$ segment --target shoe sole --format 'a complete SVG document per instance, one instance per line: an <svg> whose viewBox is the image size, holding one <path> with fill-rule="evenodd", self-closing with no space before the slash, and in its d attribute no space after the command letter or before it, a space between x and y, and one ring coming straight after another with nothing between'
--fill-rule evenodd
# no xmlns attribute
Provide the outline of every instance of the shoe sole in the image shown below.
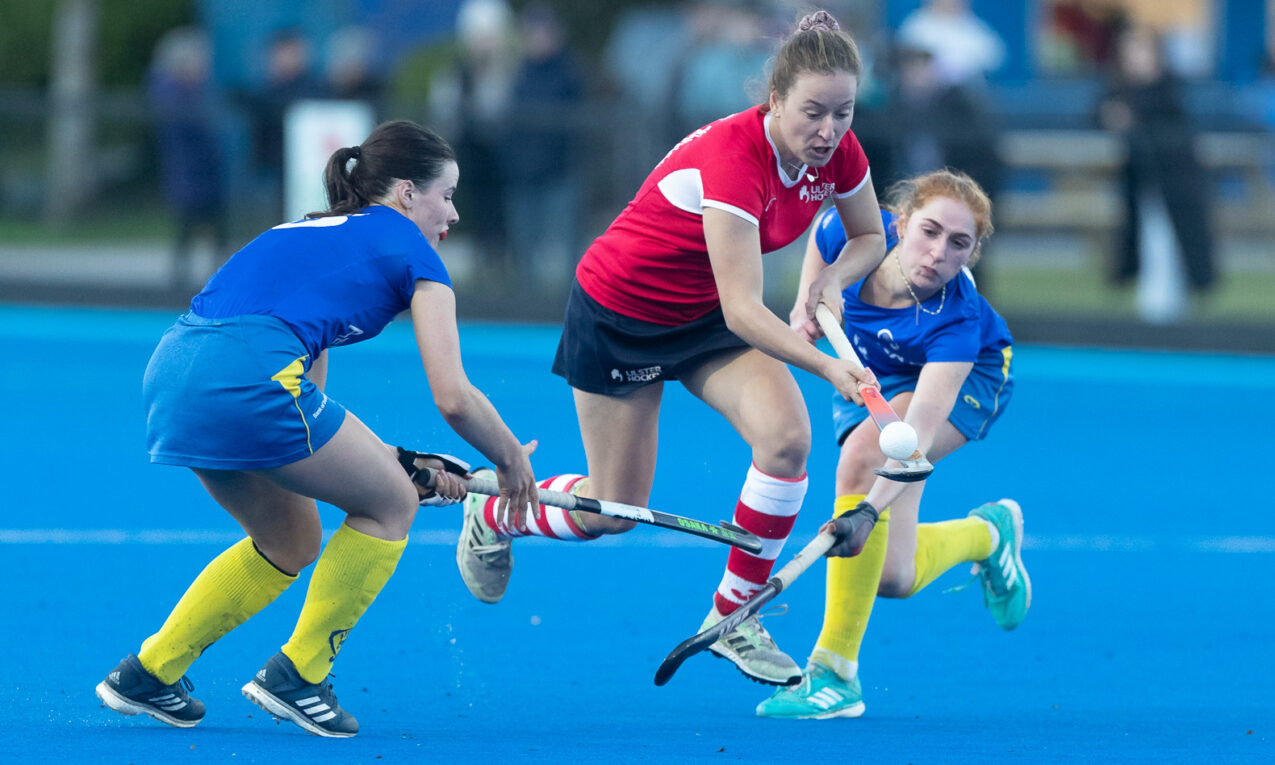
<svg viewBox="0 0 1275 765"><path fill-rule="evenodd" d="M183 720L172 716L150 705L140 704L125 697L114 690L107 682L103 681L97 685L95 691L97 696L106 706L119 713L128 716L144 714L173 727L188 728L196 726L203 718L192 720Z"/></svg>
<svg viewBox="0 0 1275 765"><path fill-rule="evenodd" d="M1022 583L1026 590L1026 600L1024 608L1024 618L1031 605L1032 589L1029 576L1022 562L1021 555L1024 523L1021 508L1015 500L1005 498L996 502L1010 510L1014 532L1014 562L1021 577ZM1019 625L1015 625L1007 629L1012 629Z"/></svg>
<svg viewBox="0 0 1275 765"><path fill-rule="evenodd" d="M748 671L740 658L736 655L710 647L709 651L712 655L730 662L746 677L762 685L785 687L795 685L801 681L802 675L799 668L795 675L789 675L786 679L765 677Z"/></svg>
<svg viewBox="0 0 1275 765"><path fill-rule="evenodd" d="M771 719L806 720L822 720L840 718L857 718L863 715L866 709L865 703L861 701L841 710L829 711L807 715L790 715L768 714L758 711L756 716Z"/></svg>
<svg viewBox="0 0 1275 765"><path fill-rule="evenodd" d="M308 732L318 736L327 737L353 737L358 732L339 732L326 729L318 725L258 684L254 681L250 681L242 689L243 695L258 706L278 718L290 720Z"/></svg>

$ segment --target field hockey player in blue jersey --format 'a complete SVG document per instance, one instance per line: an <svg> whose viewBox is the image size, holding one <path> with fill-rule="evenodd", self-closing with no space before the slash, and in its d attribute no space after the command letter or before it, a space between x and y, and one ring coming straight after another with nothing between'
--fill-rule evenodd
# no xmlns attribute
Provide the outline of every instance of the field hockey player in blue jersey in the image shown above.
<svg viewBox="0 0 1275 765"><path fill-rule="evenodd" d="M242 526L248 536L213 559L188 588L165 622L96 687L104 704L124 714L146 714L178 728L195 726L205 715L204 704L190 697L185 672L207 647L276 599L317 558L295 631L244 687L243 694L268 711L319 736L352 737L358 730L356 719L339 705L327 675L345 639L396 569L422 495L398 460L398 453L324 391L331 348L371 339L400 313L408 309L434 404L454 431L493 463L504 498L513 509L536 505L538 497L529 457L536 443L522 444L462 369L452 282L435 248L459 218L452 201L459 174L454 152L441 138L417 124L400 121L383 123L359 146L337 149L324 171L330 209L264 232L233 256L192 300L189 311L164 333L143 376L148 449L152 463L190 467L211 496ZM466 495L463 477L441 471L430 501L458 501ZM316 499L338 507L347 517L323 548Z"/></svg>
<svg viewBox="0 0 1275 765"><path fill-rule="evenodd" d="M891 190L889 208L882 213L887 235L887 257L873 272L844 291L844 324L858 355L877 375L883 395L917 432L920 450L935 462L971 441L984 439L1012 397L1012 338L1004 321L977 291L970 271L992 229L990 200L981 188L963 173L941 170L918 177ZM1006 498L974 509L965 518L934 523L917 522L924 483L898 483L873 474L886 461L878 444L878 433L863 408L833 394L834 427L841 449L836 478L835 517L846 513L877 520L863 532L844 539L829 552L824 625L799 684L779 689L756 708L763 717L806 719L859 716L865 710L858 673L859 650L876 596L908 599L956 564L974 563L986 605L999 626L1009 631L1020 625L1030 605L1031 586L1021 559L1022 515L1017 503ZM834 208L815 222L803 264L801 295L823 267L838 255L846 239ZM801 304L790 315L793 328L812 342L821 334Z"/></svg>

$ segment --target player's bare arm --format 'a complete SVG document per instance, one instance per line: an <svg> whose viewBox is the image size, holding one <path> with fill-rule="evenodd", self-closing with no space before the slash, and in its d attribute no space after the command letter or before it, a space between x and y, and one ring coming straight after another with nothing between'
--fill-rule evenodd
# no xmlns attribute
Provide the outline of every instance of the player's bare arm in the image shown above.
<svg viewBox="0 0 1275 765"><path fill-rule="evenodd" d="M876 195L869 177L859 191L847 198L834 200L848 237L848 241L835 261L816 274L806 294L805 305L807 317L813 319L816 305L823 302L839 317L842 312L842 290L872 272L885 257L885 236Z"/></svg>
<svg viewBox="0 0 1275 765"><path fill-rule="evenodd" d="M860 375L850 364L826 355L794 334L763 302L763 273L758 232L755 226L733 214L709 208L704 211L705 236L724 315L728 327L753 347L773 357L823 377L849 396L856 396Z"/></svg>
<svg viewBox="0 0 1275 765"><path fill-rule="evenodd" d="M461 361L459 335L455 315L455 297L450 287L436 282L418 281L412 301L411 314L418 346L435 403L443 417L455 431L494 464L502 491L501 514L512 511L521 525L527 507L538 507L537 489L529 458L537 443L521 444L505 424L483 393L473 386L466 375Z"/></svg>

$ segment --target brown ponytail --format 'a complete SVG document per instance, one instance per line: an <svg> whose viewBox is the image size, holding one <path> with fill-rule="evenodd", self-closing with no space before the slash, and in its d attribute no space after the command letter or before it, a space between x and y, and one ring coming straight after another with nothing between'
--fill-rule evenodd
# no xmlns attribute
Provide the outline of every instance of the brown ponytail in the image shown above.
<svg viewBox="0 0 1275 765"><path fill-rule="evenodd" d="M357 146L340 148L331 155L325 168L324 180L329 206L327 210L308 214L307 218L352 214L360 211L383 197L397 180L411 180L420 185L427 185L440 176L446 163L456 161L455 151L441 137L416 123L400 120L379 124L363 143Z"/></svg>

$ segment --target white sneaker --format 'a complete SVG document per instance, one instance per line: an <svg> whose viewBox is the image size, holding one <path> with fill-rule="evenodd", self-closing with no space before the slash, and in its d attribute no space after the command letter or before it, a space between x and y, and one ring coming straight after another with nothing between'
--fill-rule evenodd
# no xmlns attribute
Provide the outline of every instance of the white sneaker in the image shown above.
<svg viewBox="0 0 1275 765"><path fill-rule="evenodd" d="M489 496L470 492L465 501L462 529L457 548L457 565L463 581L470 592L483 603L496 603L501 599L507 587L512 571L512 540L499 538L483 519L483 508ZM494 472L486 467L474 471L475 477L484 474L494 477Z"/></svg>
<svg viewBox="0 0 1275 765"><path fill-rule="evenodd" d="M746 619L732 631L727 633L709 647L710 652L735 664L740 671L757 682L770 685L792 685L802 680L802 670L789 656L782 652L762 625L756 614ZM724 618L714 607L701 625L700 632L704 631Z"/></svg>

